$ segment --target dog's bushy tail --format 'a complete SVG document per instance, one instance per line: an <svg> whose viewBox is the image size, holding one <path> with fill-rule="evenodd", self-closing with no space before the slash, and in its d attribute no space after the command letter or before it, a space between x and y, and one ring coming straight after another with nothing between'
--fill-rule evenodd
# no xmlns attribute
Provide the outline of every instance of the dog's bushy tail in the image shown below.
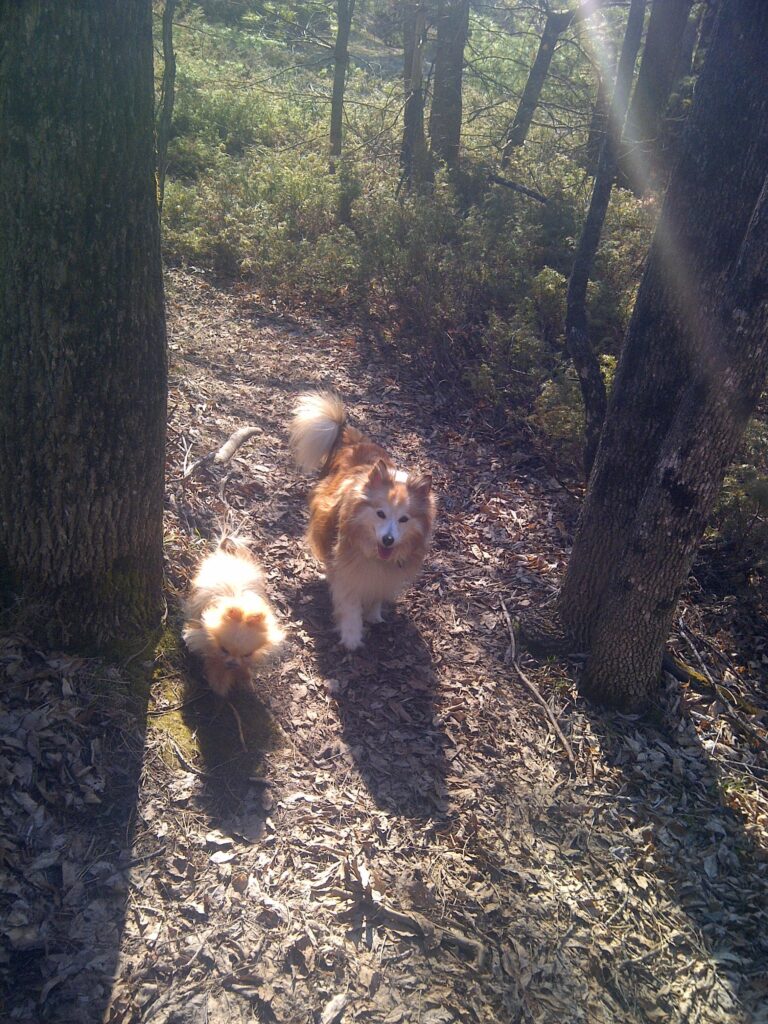
<svg viewBox="0 0 768 1024"><path fill-rule="evenodd" d="M346 422L346 412L342 401L332 392L309 392L299 396L295 405L290 434L291 445L298 465L307 472L315 471L325 464L339 442Z"/></svg>

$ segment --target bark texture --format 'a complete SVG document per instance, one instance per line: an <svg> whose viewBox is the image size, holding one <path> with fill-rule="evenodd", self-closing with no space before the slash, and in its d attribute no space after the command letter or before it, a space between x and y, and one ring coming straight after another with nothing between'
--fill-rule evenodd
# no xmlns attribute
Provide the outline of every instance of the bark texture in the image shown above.
<svg viewBox="0 0 768 1024"><path fill-rule="evenodd" d="M468 32L469 0L440 0L437 17L437 34L432 107L430 117L430 134L432 154L450 169L455 168L458 162L461 134L462 112L462 86L464 55Z"/></svg>
<svg viewBox="0 0 768 1024"><path fill-rule="evenodd" d="M621 143L620 160L621 179L638 195L642 194L653 184L666 180L667 173L665 157L661 141L662 118L680 68L680 58L693 0L653 0L645 45Z"/></svg>
<svg viewBox="0 0 768 1024"><path fill-rule="evenodd" d="M400 162L404 180L408 183L418 184L426 179L429 174L427 149L424 126L423 50L426 32L426 18L424 4L420 2L405 2L403 8L404 95L405 99L403 118L404 123Z"/></svg>
<svg viewBox="0 0 768 1024"><path fill-rule="evenodd" d="M768 95L764 87L764 55L768 46L768 7L759 0L725 0L696 92L680 155L669 185L618 368L612 396L558 608L563 623L579 649L589 651L584 677L585 690L600 700L627 707L644 703L654 690L676 603L725 471L764 382L768 360L768 282L765 185L768 162Z"/></svg>
<svg viewBox="0 0 768 1024"><path fill-rule="evenodd" d="M346 79L349 58L348 47L355 0L337 0L337 31L334 49L334 72L331 107L330 142L331 170L334 170L334 161L342 155L343 137L343 108Z"/></svg>
<svg viewBox="0 0 768 1024"><path fill-rule="evenodd" d="M613 99L609 111L609 131L602 146L589 207L579 240L568 285L565 330L567 348L579 378L585 412L584 466L587 477L591 471L605 415L607 399L598 357L590 341L586 304L588 283L599 244L618 164L617 142L628 106L635 63L641 40L646 0L632 0L619 61Z"/></svg>
<svg viewBox="0 0 768 1024"><path fill-rule="evenodd" d="M162 504L167 382L164 315L155 173L151 9L148 0L42 0L32 5L0 0L0 118L5 134L0 153L0 583L4 592L19 597L21 610L37 611L38 636L59 644L100 642L157 624L162 610Z"/></svg>

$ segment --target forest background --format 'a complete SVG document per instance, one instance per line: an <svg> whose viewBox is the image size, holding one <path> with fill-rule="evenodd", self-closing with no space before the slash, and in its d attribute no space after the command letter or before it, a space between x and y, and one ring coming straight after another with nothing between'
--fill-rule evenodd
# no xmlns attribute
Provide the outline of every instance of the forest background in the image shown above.
<svg viewBox="0 0 768 1024"><path fill-rule="evenodd" d="M580 467L584 425L582 399L565 338L567 284L589 203L627 18L628 3L586 4L555 38L552 60L522 145L508 144L543 36L563 13L547 0L453 5L468 8L460 109L460 148L456 159L436 159L431 104L438 50L438 5L372 0L350 3L208 0L156 5L158 106L164 170L163 233L165 258L246 282L275 308L299 308L354 317L387 346L391 357L432 382L439 401L469 400L496 426L523 430L566 469ZM657 166L641 168L642 184L621 173L612 194L585 297L590 339L608 390L632 309L666 180L664 170L673 162L704 56L715 4L681 4L690 11L654 144ZM759 573L766 543L768 430L762 413L752 420L739 456L728 476L709 532ZM403 10L408 7L422 14L423 91L426 153L420 182L404 153L404 123L410 83L404 78ZM332 95L339 61L339 26L351 17L343 101L343 151L329 163ZM170 86L163 54L163 12L175 55L175 84ZM172 122L163 130L165 98L173 88Z"/></svg>

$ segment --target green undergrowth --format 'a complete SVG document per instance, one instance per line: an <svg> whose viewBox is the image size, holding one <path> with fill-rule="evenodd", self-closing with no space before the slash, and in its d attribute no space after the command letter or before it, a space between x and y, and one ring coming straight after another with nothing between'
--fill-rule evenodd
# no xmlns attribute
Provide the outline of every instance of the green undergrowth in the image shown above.
<svg viewBox="0 0 768 1024"><path fill-rule="evenodd" d="M332 174L328 164L328 127L332 78L333 5L252 3L248 0L190 0L180 5L175 32L178 81L163 217L164 250L168 262L204 268L229 280L241 281L269 307L331 312L367 325L399 361L440 389L472 403L494 426L532 429L562 463L580 467L584 417L578 384L564 345L566 281L591 193L588 135L596 88L594 65L582 47L559 45L526 146L515 152L503 175L546 196L544 204L489 181L489 173L498 173L500 148L534 57L543 22L536 9L515 12L502 27L497 13L473 6L470 18L470 51L463 83L462 160L451 176L438 167L433 183L410 192L401 179L402 81L400 10L387 2L358 5L353 23L344 111L344 156ZM608 389L633 307L658 210L658 197L641 198L615 187L587 292L590 341L600 357ZM762 412L726 482L713 523L713 535L762 564L768 556L768 467L755 433L765 430ZM620 44L625 14L607 10L603 30L614 49ZM425 54L428 65L435 57L431 41Z"/></svg>
<svg viewBox="0 0 768 1024"><path fill-rule="evenodd" d="M498 422L526 420L549 437L549 421L536 407L544 388L567 373L562 324L566 279L592 185L583 165L584 118L558 134L536 123L527 144L503 173L547 196L546 205L489 182L489 173L498 171L498 142L510 120L535 48L535 33L506 33L483 11L472 11L472 60L464 82L465 112L461 168L450 176L438 169L433 185L411 192L402 184L399 165L402 92L399 20L397 10L377 3L358 10L354 23L345 107L345 156L332 174L328 168L327 139L333 54L317 40L333 38L332 15L298 5L230 4L184 5L176 33L178 80L163 216L164 251L168 262L204 267L226 278L243 280L268 303L341 313L366 322L421 374L468 396ZM594 346L602 353L616 355L626 325L656 210L619 189L613 199L589 297ZM576 50L558 50L555 72L570 81L569 107L592 104L593 68ZM547 83L546 102L556 102L556 76ZM548 406L560 390L549 388ZM571 399L563 392L564 417Z"/></svg>

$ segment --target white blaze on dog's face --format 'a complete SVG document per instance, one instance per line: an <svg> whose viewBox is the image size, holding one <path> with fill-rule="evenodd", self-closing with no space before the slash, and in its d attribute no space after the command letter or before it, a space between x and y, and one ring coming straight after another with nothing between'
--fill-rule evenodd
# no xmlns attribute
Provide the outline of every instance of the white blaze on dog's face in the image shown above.
<svg viewBox="0 0 768 1024"><path fill-rule="evenodd" d="M383 461L379 461L373 467L363 488L364 502L356 518L356 524L363 529L363 537L368 556L387 562L410 551L415 542L422 542L428 533L427 507L431 485L431 477L423 476L411 480L407 473L401 471L391 472Z"/></svg>

